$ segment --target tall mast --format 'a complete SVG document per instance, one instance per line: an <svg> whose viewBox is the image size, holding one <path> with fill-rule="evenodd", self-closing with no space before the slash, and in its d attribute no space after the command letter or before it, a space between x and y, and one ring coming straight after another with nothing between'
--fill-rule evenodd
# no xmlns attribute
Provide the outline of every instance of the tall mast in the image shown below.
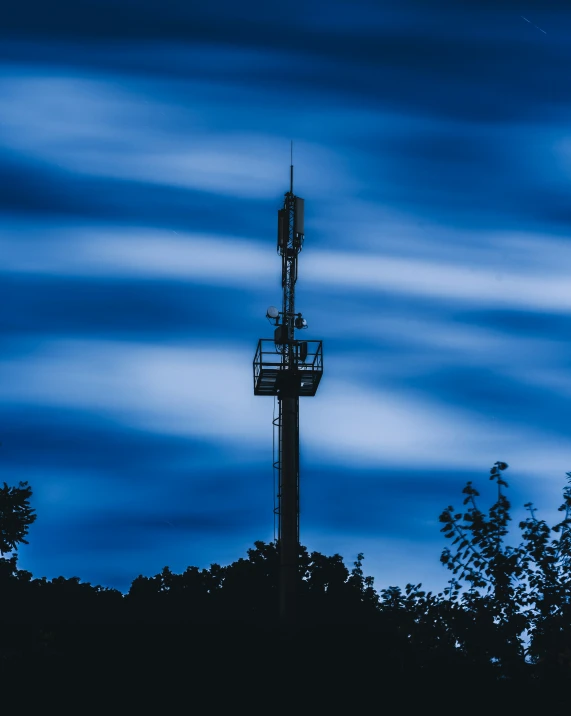
<svg viewBox="0 0 571 716"><path fill-rule="evenodd" d="M299 571L298 567L299 539L299 396L315 396L323 371L321 340L301 341L295 339L295 330L307 328L307 324L301 313L295 313L295 286L297 279L298 256L304 243L304 200L293 194L293 156L290 165L290 190L284 196L283 208L278 210L278 238L277 249L282 259L282 311L270 306L266 316L275 326L274 339L260 339L254 360L254 391L256 395L275 395L279 400L278 437L279 452L278 469L278 541L280 556L279 590L280 594L280 622L288 628L297 622Z"/></svg>

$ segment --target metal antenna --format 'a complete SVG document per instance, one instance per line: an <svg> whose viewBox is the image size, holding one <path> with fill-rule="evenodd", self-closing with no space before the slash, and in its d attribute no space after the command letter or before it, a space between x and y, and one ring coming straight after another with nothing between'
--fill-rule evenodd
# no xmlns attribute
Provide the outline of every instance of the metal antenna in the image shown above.
<svg viewBox="0 0 571 716"><path fill-rule="evenodd" d="M278 210L278 234L277 249L282 261L282 311L271 305L266 314L275 327L273 339L259 339L253 366L255 395L277 396L279 403L279 417L273 421L278 433L278 458L277 462L278 482L277 508L280 558L279 597L281 623L287 629L296 625L297 617L298 587L300 580L298 567L299 545L299 398L315 396L323 373L322 340L298 340L294 331L306 328L308 323L295 308L295 286L297 279L298 257L304 242L304 199L293 195L293 140L290 149L290 191L284 195L284 207Z"/></svg>
<svg viewBox="0 0 571 716"><path fill-rule="evenodd" d="M290 151L290 194L293 194L293 140L291 140Z"/></svg>

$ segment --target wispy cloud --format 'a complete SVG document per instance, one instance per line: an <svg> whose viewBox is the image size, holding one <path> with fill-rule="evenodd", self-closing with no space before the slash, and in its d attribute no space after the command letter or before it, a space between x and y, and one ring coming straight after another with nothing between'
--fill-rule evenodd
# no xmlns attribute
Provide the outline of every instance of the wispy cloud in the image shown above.
<svg viewBox="0 0 571 716"><path fill-rule="evenodd" d="M541 501L555 496L568 461L569 364L568 108L566 73L568 10L542 10L545 43L527 15L528 33L509 3L447 2L437 9L414 0L406 8L366 2L309 3L301 16L289 17L280 6L265 7L254 23L237 6L188 8L141 3L136 17L104 2L93 15L71 3L60 17L45 3L30 14L15 4L4 16L1 47L0 230L3 316L0 391L5 477L30 479L36 488L41 538L28 554L35 572L77 570L125 585L137 572L240 557L251 539L272 535L271 402L252 396L252 360L256 339L272 331L263 318L267 304L280 302L280 261L275 252L275 213L287 188L290 139L295 140L296 188L306 200L306 243L300 259L297 305L310 322L309 337L325 338L326 373L317 398L302 403L302 456L306 534L324 551L383 547L392 580L417 578L393 560L404 560L412 543L437 555L437 512L456 495L462 481L487 470L491 460L506 459L515 471L518 497L541 475ZM412 494L405 525L375 515L399 515ZM378 558L378 585L385 585Z"/></svg>

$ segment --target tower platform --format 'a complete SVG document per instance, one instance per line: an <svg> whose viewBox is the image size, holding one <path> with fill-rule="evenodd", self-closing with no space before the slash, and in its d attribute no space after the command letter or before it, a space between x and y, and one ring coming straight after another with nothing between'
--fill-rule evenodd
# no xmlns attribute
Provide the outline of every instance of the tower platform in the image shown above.
<svg viewBox="0 0 571 716"><path fill-rule="evenodd" d="M315 395L323 373L323 362L322 341L318 340L299 341L295 340L288 343L276 344L274 339L260 339L258 344L253 363L254 383L254 395L260 395L279 396L287 393L301 397ZM284 352L291 350L293 360L291 365L284 364Z"/></svg>

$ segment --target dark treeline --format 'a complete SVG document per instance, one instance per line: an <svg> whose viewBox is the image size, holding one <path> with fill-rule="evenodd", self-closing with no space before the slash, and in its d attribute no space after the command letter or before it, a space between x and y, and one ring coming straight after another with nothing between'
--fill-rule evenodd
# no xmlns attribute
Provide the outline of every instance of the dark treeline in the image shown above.
<svg viewBox="0 0 571 716"><path fill-rule="evenodd" d="M17 552L36 516L30 506L31 490L26 482L0 490L0 552L0 604L0 673L11 680L26 674L98 675L99 679L136 676L214 689L233 677L260 690L291 680L285 699L302 687L314 704L339 703L342 698L400 698L402 712L460 691L464 694L464 713L508 704L530 714L532 708L551 708L551 713L567 713L566 695L571 685L571 486L564 487L560 522L550 528L529 502L527 519L521 522L518 546L508 545L510 513L504 463L497 462L489 475L497 486L497 500L487 511L480 510L477 489L469 482L463 490L463 507L457 511L450 505L440 515L443 535L451 541L440 559L452 573L447 588L440 593L425 592L419 584L375 590L372 578L364 575L362 553L350 568L339 555L328 556L300 547L299 620L296 631L281 631L278 622L279 546L258 541L245 557L227 566L213 565L208 569L190 567L180 575L165 567L159 575L135 578L127 594L71 578L38 579L17 566Z"/></svg>

